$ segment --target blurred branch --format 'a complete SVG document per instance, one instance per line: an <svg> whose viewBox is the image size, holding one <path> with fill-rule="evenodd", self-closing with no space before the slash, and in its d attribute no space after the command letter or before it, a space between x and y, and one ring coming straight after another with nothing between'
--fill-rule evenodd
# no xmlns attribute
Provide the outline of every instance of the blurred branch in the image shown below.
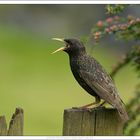
<svg viewBox="0 0 140 140"><path fill-rule="evenodd" d="M117 64L113 66L112 72L110 74L112 78L116 75L119 71L120 70L133 60L134 60L133 63L134 66L136 66L136 69L139 70L140 69L139 65L140 67L139 63L140 65L140 47L139 46L135 46L131 48L133 49L128 53L123 56L121 61L117 63Z"/></svg>
<svg viewBox="0 0 140 140"><path fill-rule="evenodd" d="M124 55L121 61L117 63L117 64L113 66L112 72L110 74L112 78L116 75L119 71L120 70L128 64L131 60L130 54L129 53L125 55Z"/></svg>

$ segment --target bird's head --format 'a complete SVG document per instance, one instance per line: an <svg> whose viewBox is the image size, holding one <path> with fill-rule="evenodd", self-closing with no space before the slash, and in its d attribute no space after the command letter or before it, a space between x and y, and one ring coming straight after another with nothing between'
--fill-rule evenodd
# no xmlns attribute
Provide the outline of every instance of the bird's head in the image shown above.
<svg viewBox="0 0 140 140"><path fill-rule="evenodd" d="M65 46L58 49L51 54L53 54L59 51L64 51L68 53L69 55L73 54L74 55L78 54L85 53L85 48L82 42L81 42L77 39L67 39L53 38L53 40L55 40L60 41L65 43Z"/></svg>

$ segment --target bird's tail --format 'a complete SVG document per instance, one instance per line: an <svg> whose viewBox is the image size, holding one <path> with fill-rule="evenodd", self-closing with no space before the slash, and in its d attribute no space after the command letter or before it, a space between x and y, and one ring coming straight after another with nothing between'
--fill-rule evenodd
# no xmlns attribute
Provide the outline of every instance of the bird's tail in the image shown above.
<svg viewBox="0 0 140 140"><path fill-rule="evenodd" d="M124 123L128 121L129 119L129 117L126 110L124 103L120 100L116 106L116 107L118 111L120 116Z"/></svg>

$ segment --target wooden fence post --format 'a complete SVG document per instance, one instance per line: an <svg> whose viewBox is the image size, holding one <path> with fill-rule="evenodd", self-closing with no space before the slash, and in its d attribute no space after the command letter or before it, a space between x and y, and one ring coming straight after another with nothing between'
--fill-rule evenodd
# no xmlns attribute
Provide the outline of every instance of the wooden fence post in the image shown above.
<svg viewBox="0 0 140 140"><path fill-rule="evenodd" d="M102 107L94 110L91 112L87 110L75 109L68 109L64 110L64 114L63 129L63 135L66 136L110 136L123 135L123 131L124 123L122 122L120 117L116 109L107 109Z"/></svg>
<svg viewBox="0 0 140 140"><path fill-rule="evenodd" d="M7 126L5 116L0 116L0 136L4 136L7 135Z"/></svg>
<svg viewBox="0 0 140 140"><path fill-rule="evenodd" d="M23 116L24 118L23 113L23 109L21 108L16 108L16 110L12 117L9 125L8 136L22 136L23 134L23 123L24 119Z"/></svg>
<svg viewBox="0 0 140 140"><path fill-rule="evenodd" d="M9 125L9 129L7 131L7 124L5 118L5 116L0 116L0 136L7 136L5 135L12 136L22 136L23 134L23 120L24 122L23 117L24 117L23 110L22 108L16 108L16 110L12 117Z"/></svg>

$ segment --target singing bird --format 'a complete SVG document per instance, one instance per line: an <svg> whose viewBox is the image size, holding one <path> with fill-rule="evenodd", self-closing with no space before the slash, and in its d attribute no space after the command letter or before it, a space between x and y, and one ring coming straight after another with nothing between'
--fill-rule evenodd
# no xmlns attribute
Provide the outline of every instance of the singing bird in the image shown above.
<svg viewBox="0 0 140 140"><path fill-rule="evenodd" d="M89 104L81 107L79 108L88 108L92 106L92 108L98 107L103 105L106 102L113 106L115 108L116 108L119 114L123 121L127 121L129 118L125 108L125 106L123 102L120 97L118 92L113 81L110 76L95 58L92 57L87 54L85 47L83 43L77 39L68 39L52 38L55 40L60 41L65 43L65 46L58 49L51 54L53 54L59 51L65 51L69 56L71 70L75 78L81 86L83 88L91 95L95 97L95 102ZM101 99L105 100L103 101L105 102L101 102Z"/></svg>

